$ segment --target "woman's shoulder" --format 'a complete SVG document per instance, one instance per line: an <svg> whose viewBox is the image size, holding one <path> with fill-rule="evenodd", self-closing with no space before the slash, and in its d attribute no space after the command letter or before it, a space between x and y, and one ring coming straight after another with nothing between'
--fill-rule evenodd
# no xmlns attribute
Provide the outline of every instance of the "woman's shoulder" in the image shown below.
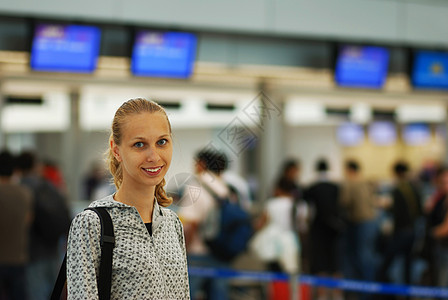
<svg viewBox="0 0 448 300"><path fill-rule="evenodd" d="M114 198L114 193L103 198L93 201L89 206L89 208L106 207L104 208L121 207L128 207L127 205L117 201Z"/></svg>
<svg viewBox="0 0 448 300"><path fill-rule="evenodd" d="M100 225L100 220L98 215L94 211L87 209L85 209L77 214L73 219L71 227L73 228L82 227L90 227Z"/></svg>
<svg viewBox="0 0 448 300"><path fill-rule="evenodd" d="M164 217L164 222L165 226L164 227L166 231L164 232L166 233L170 232L175 234L180 241L183 240L183 225L180 219L176 213L176 212L169 208L165 207L161 207L162 213Z"/></svg>
<svg viewBox="0 0 448 300"><path fill-rule="evenodd" d="M81 212L77 214L75 218L74 217L74 222L95 223L100 224L99 221L100 219L98 215L94 210L98 208L105 208L109 213L113 208L117 208L130 207L126 205L113 199L113 194L98 200L93 201L88 207Z"/></svg>
<svg viewBox="0 0 448 300"><path fill-rule="evenodd" d="M98 215L94 211L88 210L84 210L76 215L72 221L70 228L69 235L69 243L74 243L72 242L83 240L99 240L99 236L101 231L101 223Z"/></svg>
<svg viewBox="0 0 448 300"><path fill-rule="evenodd" d="M172 220L179 220L178 215L171 209L167 207L160 207L161 210L163 215L164 216L169 219Z"/></svg>
<svg viewBox="0 0 448 300"><path fill-rule="evenodd" d="M112 195L111 195L104 198L94 201L86 208L82 211L78 213L75 217L72 222L72 227L85 227L100 226L100 218L96 212L92 209L105 207L103 208L107 208L114 207L116 201L114 201Z"/></svg>
<svg viewBox="0 0 448 300"><path fill-rule="evenodd" d="M174 224L174 226L180 230L183 230L183 225L181 221L176 212L169 208L165 207L161 207L163 216L165 217L165 220L172 224Z"/></svg>

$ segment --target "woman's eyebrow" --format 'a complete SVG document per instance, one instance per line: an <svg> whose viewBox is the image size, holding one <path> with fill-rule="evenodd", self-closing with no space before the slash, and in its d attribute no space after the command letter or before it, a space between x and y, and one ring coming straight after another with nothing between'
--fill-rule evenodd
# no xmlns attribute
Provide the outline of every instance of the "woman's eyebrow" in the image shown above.
<svg viewBox="0 0 448 300"><path fill-rule="evenodd" d="M145 137L137 136L133 138L131 139L133 140L148 140ZM166 137L170 137L171 135L167 133L168 134L163 134L158 137L159 139L162 138Z"/></svg>

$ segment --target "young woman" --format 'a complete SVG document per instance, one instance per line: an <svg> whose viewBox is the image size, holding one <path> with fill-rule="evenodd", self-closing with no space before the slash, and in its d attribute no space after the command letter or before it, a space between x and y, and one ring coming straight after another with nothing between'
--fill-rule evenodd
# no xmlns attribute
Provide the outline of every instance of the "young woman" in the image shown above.
<svg viewBox="0 0 448 300"><path fill-rule="evenodd" d="M113 120L108 157L109 168L118 192L103 199L93 202L89 207L106 207L113 221L115 237L115 246L113 253L111 299L189 299L189 292L187 266L184 237L182 225L175 213L165 207L170 206L172 199L168 198L164 190L165 181L164 177L170 165L173 150L170 124L164 109L154 102L139 98L127 101L117 110ZM79 214L73 221L69 234L67 258L68 299L98 299L97 280L101 252L100 243L100 220L95 212L87 210Z"/></svg>

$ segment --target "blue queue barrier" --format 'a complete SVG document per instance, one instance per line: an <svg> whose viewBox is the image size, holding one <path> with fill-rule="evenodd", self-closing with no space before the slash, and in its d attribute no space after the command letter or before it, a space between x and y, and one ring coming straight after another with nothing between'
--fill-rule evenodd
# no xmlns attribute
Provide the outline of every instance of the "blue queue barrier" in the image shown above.
<svg viewBox="0 0 448 300"><path fill-rule="evenodd" d="M300 275L299 278L300 283L312 286L321 286L331 288L335 288L343 290L375 294L383 294L407 296L417 297L444 298L448 298L448 288L444 288L417 286L412 286L392 284L386 284L375 282L371 282L352 280L327 278L307 275ZM253 281L289 281L289 275L282 273L264 272L240 271L229 269L217 269L207 268L189 267L189 275L214 278L223 278L244 280Z"/></svg>

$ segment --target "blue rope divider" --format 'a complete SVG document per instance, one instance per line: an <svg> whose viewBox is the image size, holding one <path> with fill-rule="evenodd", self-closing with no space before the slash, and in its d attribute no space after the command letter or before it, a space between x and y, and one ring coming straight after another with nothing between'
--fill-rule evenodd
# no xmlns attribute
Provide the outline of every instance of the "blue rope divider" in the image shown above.
<svg viewBox="0 0 448 300"><path fill-rule="evenodd" d="M397 295L419 297L444 298L448 298L448 288L444 288L417 286L412 286L392 284L385 284L374 282L370 282L353 280L337 279L307 275L300 275L299 280L300 283L314 286L321 286L331 288L375 294L382 294ZM240 271L229 269L222 269L189 267L189 276L196 276L214 278L223 278L244 280L253 281L289 281L289 275L282 273L265 272Z"/></svg>

